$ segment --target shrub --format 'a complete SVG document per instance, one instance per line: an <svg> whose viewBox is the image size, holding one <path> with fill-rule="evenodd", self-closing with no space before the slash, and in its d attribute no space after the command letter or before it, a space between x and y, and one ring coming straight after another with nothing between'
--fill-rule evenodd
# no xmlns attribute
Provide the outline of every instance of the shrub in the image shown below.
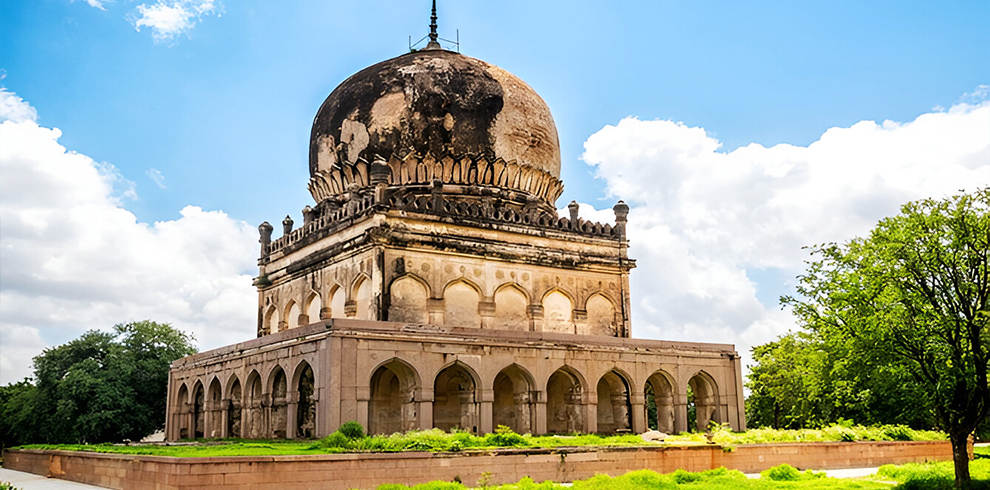
<svg viewBox="0 0 990 490"><path fill-rule="evenodd" d="M792 466L786 463L768 469L761 472L761 478L764 478L775 481L797 481L801 479L801 472Z"/></svg>
<svg viewBox="0 0 990 490"><path fill-rule="evenodd" d="M364 427L359 423L355 421L348 421L341 425L338 431L345 436L350 439L360 439L365 437Z"/></svg>
<svg viewBox="0 0 990 490"><path fill-rule="evenodd" d="M526 440L523 436L516 433L510 428L503 425L499 425L494 433L486 434L484 437L484 444L487 445L501 447L508 447L529 446Z"/></svg>
<svg viewBox="0 0 990 490"><path fill-rule="evenodd" d="M321 439L318 443L319 447L326 449L348 449L351 445L351 439L344 435L338 430Z"/></svg>

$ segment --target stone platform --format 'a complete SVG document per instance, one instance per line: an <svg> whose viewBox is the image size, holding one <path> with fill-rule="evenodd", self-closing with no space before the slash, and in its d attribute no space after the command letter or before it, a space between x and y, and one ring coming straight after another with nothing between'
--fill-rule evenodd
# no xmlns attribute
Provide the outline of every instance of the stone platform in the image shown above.
<svg viewBox="0 0 990 490"><path fill-rule="evenodd" d="M157 457L60 451L18 450L4 452L4 468L117 489L193 490L256 489L277 487L281 490L374 488L383 483L415 484L435 480L459 480L472 487L486 471L492 484L515 482L527 476L539 481L569 482L603 473L615 476L646 468L665 474L676 470L701 471L723 466L750 474L784 463L803 469L838 469L952 459L949 441L915 442L856 442L760 444L740 445L730 448L714 445L612 448L509 449L494 451L446 453L417 452L200 458Z"/></svg>

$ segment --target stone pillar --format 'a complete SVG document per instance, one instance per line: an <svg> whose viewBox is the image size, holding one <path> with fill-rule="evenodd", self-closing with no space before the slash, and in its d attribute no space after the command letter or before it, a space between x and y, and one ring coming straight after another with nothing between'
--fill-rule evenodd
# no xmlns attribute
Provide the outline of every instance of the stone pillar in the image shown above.
<svg viewBox="0 0 990 490"><path fill-rule="evenodd" d="M221 412L220 417L221 427L219 432L221 438L228 438L232 436L229 433L229 417L231 402L228 398L223 400L221 400L220 407Z"/></svg>
<svg viewBox="0 0 990 490"><path fill-rule="evenodd" d="M319 314L320 320L330 320L331 318L332 313L330 308L328 307L322 307L320 310Z"/></svg>
<svg viewBox="0 0 990 490"><path fill-rule="evenodd" d="M347 318L355 318L357 313L357 306L356 301L352 299L353 300L346 300L344 306L344 313Z"/></svg>
<svg viewBox="0 0 990 490"><path fill-rule="evenodd" d="M677 393L674 397L674 433L686 432L689 430L688 426L687 403L687 399L686 390L682 393Z"/></svg>
<svg viewBox="0 0 990 490"><path fill-rule="evenodd" d="M494 431L493 412L494 390L479 390L479 410L478 435L490 433Z"/></svg>
<svg viewBox="0 0 990 490"><path fill-rule="evenodd" d="M568 411L568 431L592 433L597 432L597 408L596 397L594 393L589 393L588 401L580 394L569 394L565 395Z"/></svg>
<svg viewBox="0 0 990 490"><path fill-rule="evenodd" d="M640 434L648 431L646 413L645 394L636 392L630 394L629 400L632 412L631 417L631 421L632 425L631 429L633 433Z"/></svg>
<svg viewBox="0 0 990 490"><path fill-rule="evenodd" d="M299 397L299 391L289 391L286 398L287 402L286 419L286 439L295 439L297 436L298 423L297 416Z"/></svg>
<svg viewBox="0 0 990 490"><path fill-rule="evenodd" d="M434 392L432 388L423 388L420 393L418 406L419 418L419 429L428 429L433 428L433 412Z"/></svg>
<svg viewBox="0 0 990 490"><path fill-rule="evenodd" d="M443 298L429 298L427 301L427 307L429 318L429 323L436 325L444 325L444 319L445 307Z"/></svg>
<svg viewBox="0 0 990 490"><path fill-rule="evenodd" d="M543 331L544 324L543 319L544 312L542 304L533 304L528 306L528 315L530 319L530 331Z"/></svg>
<svg viewBox="0 0 990 490"><path fill-rule="evenodd" d="M309 324L310 322L309 315L305 313L302 313L298 315L297 320L297 326L304 326Z"/></svg>
<svg viewBox="0 0 990 490"><path fill-rule="evenodd" d="M479 302L478 308L481 319L481 329L489 329L493 328L495 312L495 304L493 300L485 299L487 300Z"/></svg>
<svg viewBox="0 0 990 490"><path fill-rule="evenodd" d="M531 400L533 400L534 420L534 424L532 428L533 434L541 435L547 433L547 403L545 391L531 391Z"/></svg>

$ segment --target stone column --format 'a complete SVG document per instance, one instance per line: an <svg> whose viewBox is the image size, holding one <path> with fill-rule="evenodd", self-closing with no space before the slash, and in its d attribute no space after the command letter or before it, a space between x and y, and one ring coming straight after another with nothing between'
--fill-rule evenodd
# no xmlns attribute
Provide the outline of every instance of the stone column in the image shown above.
<svg viewBox="0 0 990 490"><path fill-rule="evenodd" d="M494 390L479 390L479 408L478 435L490 433L494 431L493 412Z"/></svg>
<svg viewBox="0 0 990 490"><path fill-rule="evenodd" d="M530 319L530 331L543 331L543 317L544 313L542 304L532 304L528 306L528 315Z"/></svg>
<svg viewBox="0 0 990 490"><path fill-rule="evenodd" d="M489 329L493 328L495 312L495 304L492 298L487 298L483 301L479 302L478 308L481 319L481 329Z"/></svg>
<svg viewBox="0 0 990 490"><path fill-rule="evenodd" d="M418 397L419 429L428 429L433 428L433 412L434 392L432 388L422 388Z"/></svg>
<svg viewBox="0 0 990 490"><path fill-rule="evenodd" d="M630 395L630 403L632 411L631 419L633 433L641 434L647 431L647 422L645 406L645 394L636 392L631 394Z"/></svg>
<svg viewBox="0 0 990 490"><path fill-rule="evenodd" d="M221 438L228 438L232 436L229 433L229 417L230 409L232 402L228 399L222 399L220 405L221 415L220 419L221 423L221 427L219 433Z"/></svg>
<svg viewBox="0 0 990 490"><path fill-rule="evenodd" d="M427 307L430 324L439 325L444 325L444 319L445 306L443 298L429 298L427 301Z"/></svg>
<svg viewBox="0 0 990 490"><path fill-rule="evenodd" d="M297 416L298 404L300 396L298 391L288 391L286 398L287 402L286 419L286 439L295 439L297 436L297 425L298 421Z"/></svg>
<svg viewBox="0 0 990 490"><path fill-rule="evenodd" d="M533 433L538 435L547 433L547 402L545 392L541 391L530 391L530 397L533 402L532 408L535 412L533 415L534 424L532 428Z"/></svg>
<svg viewBox="0 0 990 490"><path fill-rule="evenodd" d="M686 391L674 395L674 433L686 432L690 429L688 427L687 396Z"/></svg>

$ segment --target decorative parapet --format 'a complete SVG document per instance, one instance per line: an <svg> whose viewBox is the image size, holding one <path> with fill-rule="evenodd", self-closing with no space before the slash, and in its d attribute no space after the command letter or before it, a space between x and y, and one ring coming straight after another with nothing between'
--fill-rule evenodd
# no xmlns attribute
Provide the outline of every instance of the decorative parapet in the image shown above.
<svg viewBox="0 0 990 490"><path fill-rule="evenodd" d="M483 156L447 156L437 159L429 154L421 156L412 153L401 159L394 156L390 161L379 160L387 170L387 177L382 175L385 184L389 186L427 185L438 180L445 184L453 184L471 186L491 186L523 193L540 199L552 205L563 192L563 182L549 173L537 168L519 164L514 161L506 162L500 158L491 161ZM369 187L376 183L373 168L377 164L358 159L354 164L343 162L329 171L318 171L310 180L308 188L318 203L336 198L347 193L354 186L361 188Z"/></svg>

